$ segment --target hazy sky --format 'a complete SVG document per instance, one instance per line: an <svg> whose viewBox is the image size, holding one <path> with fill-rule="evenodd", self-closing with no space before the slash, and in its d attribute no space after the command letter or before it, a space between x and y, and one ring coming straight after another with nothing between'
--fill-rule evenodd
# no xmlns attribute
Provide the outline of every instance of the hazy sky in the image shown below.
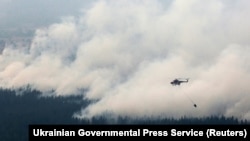
<svg viewBox="0 0 250 141"><path fill-rule="evenodd" d="M71 16L79 14L80 11L86 7L88 7L90 3L96 1L94 0L71 0L73 1L65 0L12 0L0 0L0 28L8 28L23 27L27 28L27 27L31 26L32 28L40 26L47 26L53 22L59 22L61 17L67 16Z"/></svg>
<svg viewBox="0 0 250 141"><path fill-rule="evenodd" d="M81 94L85 98L97 101L74 115L80 118L88 118L104 114L110 114L114 116L147 117L173 117L178 118L184 116L197 117L215 115L233 116L243 119L250 119L250 89L249 85L250 79L250 23L249 14L250 1L246 0L231 1L225 0L213 0L205 1L197 0L179 1L125 0L99 0L82 10L83 6L73 4L61 11L55 12L53 16L61 18L60 22L52 23L46 27L38 28L33 39L30 47L17 49L10 46L5 48L0 57L0 86L5 87L20 87L30 84L37 89L42 90L45 94L54 89L54 95L62 95ZM173 79L180 77L190 78L190 82L175 87L169 84ZM72 9L82 12L70 15ZM192 101L199 106L194 109ZM41 1L45 6L49 3ZM82 92L83 88L88 92ZM6 4L13 3L13 0ZM57 10L52 8L51 11Z"/></svg>

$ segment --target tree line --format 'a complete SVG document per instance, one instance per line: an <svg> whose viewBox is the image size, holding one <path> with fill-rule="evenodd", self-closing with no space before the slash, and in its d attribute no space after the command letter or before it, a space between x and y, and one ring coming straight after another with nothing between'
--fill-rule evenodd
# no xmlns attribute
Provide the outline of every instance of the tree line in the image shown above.
<svg viewBox="0 0 250 141"><path fill-rule="evenodd" d="M195 118L183 117L179 119L171 118L157 118L159 119L145 118L132 119L129 117L118 117L114 120L110 119L108 115L106 115L95 117L90 120L82 120L71 117L77 111L91 103L90 101L84 100L82 96L77 95L64 97L63 96L51 97L43 97L41 92L37 90L32 89L29 87L24 88L16 89L10 89L0 88L0 125L0 140L4 140L7 141L11 140L28 141L28 125L33 124L249 124L249 122L240 120L234 117L214 116L205 117L199 118Z"/></svg>

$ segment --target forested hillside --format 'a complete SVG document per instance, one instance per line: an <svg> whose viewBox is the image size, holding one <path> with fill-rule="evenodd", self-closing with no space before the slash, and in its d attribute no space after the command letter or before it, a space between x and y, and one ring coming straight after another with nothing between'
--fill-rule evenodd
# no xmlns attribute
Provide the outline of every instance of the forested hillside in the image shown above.
<svg viewBox="0 0 250 141"><path fill-rule="evenodd" d="M42 97L41 92L27 88L23 88L18 90L0 89L0 110L1 114L0 119L0 141L27 141L28 135L28 125L31 124L247 124L247 121L240 121L233 117L228 118L224 117L220 117L212 116L204 118L190 118L184 117L180 119L165 118L155 119L135 119L131 120L129 117L123 117L117 118L114 122L105 116L97 117L94 118L90 121L74 119L72 116L75 112L79 111L82 107L86 106L91 102L87 101L84 101L81 96L59 97Z"/></svg>

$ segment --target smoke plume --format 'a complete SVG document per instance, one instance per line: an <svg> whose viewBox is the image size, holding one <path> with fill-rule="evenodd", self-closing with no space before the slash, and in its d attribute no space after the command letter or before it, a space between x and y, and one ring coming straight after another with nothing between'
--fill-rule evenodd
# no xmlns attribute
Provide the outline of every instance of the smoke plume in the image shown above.
<svg viewBox="0 0 250 141"><path fill-rule="evenodd" d="M201 1L197 0L181 1L161 1L139 0L131 1L121 0L117 1L107 0L94 2L91 7L85 9L76 17L66 17L59 23L55 23L46 28L37 29L30 47L22 48L5 47L0 57L0 86L10 88L16 88L28 85L40 90L45 94L53 90L53 95L61 95L66 96L74 94L80 94L87 99L96 101L74 115L80 118L88 118L109 113L115 116L144 117L155 117L164 116L178 118L183 116L198 117L214 115L234 116L243 119L250 119L250 89L249 85L250 79L250 39L250 20L248 16L250 12L249 6L250 2L246 0L233 1L219 0ZM188 83L184 83L179 86L173 86L169 83L176 78L190 78ZM198 107L194 108L192 102L196 103Z"/></svg>

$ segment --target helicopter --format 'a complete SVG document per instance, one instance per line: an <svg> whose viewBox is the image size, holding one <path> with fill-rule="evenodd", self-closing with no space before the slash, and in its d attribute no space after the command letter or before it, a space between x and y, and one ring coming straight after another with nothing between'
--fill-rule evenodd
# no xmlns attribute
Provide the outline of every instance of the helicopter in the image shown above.
<svg viewBox="0 0 250 141"><path fill-rule="evenodd" d="M169 83L175 86L176 85L181 85L181 83L187 83L189 80L189 78L184 79L182 78L177 78L175 79L171 82ZM194 107L197 108L197 104L193 102L193 100L187 96L188 99L192 102Z"/></svg>
<svg viewBox="0 0 250 141"><path fill-rule="evenodd" d="M185 82L186 84L189 80L189 78L185 79L178 78L174 79L171 83L170 81L170 84L175 85L180 85L180 84Z"/></svg>

